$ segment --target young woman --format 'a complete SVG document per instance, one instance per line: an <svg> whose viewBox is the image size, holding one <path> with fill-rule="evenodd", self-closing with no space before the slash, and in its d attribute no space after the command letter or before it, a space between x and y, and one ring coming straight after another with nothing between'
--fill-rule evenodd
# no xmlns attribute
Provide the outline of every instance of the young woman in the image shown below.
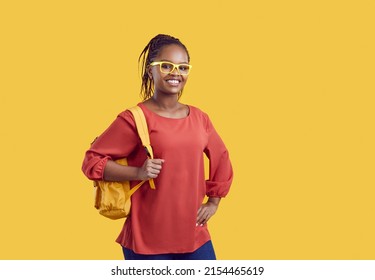
<svg viewBox="0 0 375 280"><path fill-rule="evenodd" d="M132 197L132 209L119 236L116 241L122 245L125 259L216 259L207 226L208 220L215 214L221 198L227 195L232 181L233 173L227 149L214 128L208 116L198 108L180 103L179 100L191 69L189 53L186 47L176 38L166 35L157 35L146 46L139 58L142 63L142 92L144 101L138 104L144 112L148 125L151 144L154 152L154 159L148 159L138 136L133 117L129 111L122 112L86 153L82 169L86 176L92 180L120 181L129 180L135 185L139 180L155 179L156 190L150 189L147 181ZM205 181L203 153L207 155L210 162L209 179ZM129 166L123 166L114 162L116 159L127 157ZM202 203L207 194L208 202Z"/></svg>

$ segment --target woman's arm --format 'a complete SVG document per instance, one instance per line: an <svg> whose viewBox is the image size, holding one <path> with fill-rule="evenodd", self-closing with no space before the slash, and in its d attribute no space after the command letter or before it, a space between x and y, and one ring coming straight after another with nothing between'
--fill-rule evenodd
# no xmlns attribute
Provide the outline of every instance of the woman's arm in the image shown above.
<svg viewBox="0 0 375 280"><path fill-rule="evenodd" d="M157 178L162 168L162 163L163 165L164 160L160 159L147 159L144 163L142 167L137 167L127 166L121 165L111 160L108 160L105 166L104 170L103 179L106 181L117 181L121 182L121 181L144 180L148 180L152 178Z"/></svg>
<svg viewBox="0 0 375 280"><path fill-rule="evenodd" d="M233 171L228 152L222 140L214 128L207 115L206 128L208 140L204 153L206 154L210 162L209 177L206 181L206 194L209 198L207 202L200 207L197 214L197 225L203 226L217 211L221 198L226 196L229 191L233 177Z"/></svg>
<svg viewBox="0 0 375 280"><path fill-rule="evenodd" d="M92 180L118 181L141 180L146 180L152 178L156 178L160 172L162 163L161 159L146 160L142 167L136 166L138 167L123 166L115 162L115 159L124 158L128 157L134 150L140 147L141 142L139 138L132 114L128 111L125 111L119 115L113 122L92 144L89 150L86 152L82 166L82 170L87 177Z"/></svg>

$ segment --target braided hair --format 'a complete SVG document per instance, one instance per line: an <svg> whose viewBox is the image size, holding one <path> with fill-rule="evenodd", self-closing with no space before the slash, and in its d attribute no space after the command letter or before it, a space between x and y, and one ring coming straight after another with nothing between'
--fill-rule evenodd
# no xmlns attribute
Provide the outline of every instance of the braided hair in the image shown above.
<svg viewBox="0 0 375 280"><path fill-rule="evenodd" d="M159 53L164 46L170 45L174 44L182 47L186 51L188 59L188 62L190 62L190 57L187 49L185 45L178 39L169 35L159 34L150 40L150 41L143 50L139 56L138 63L141 63L142 68L141 73L142 77L141 94L143 100L147 100L152 96L154 92L153 85L153 80L149 76L148 71L148 66L152 63ZM178 97L180 97L183 91L181 91Z"/></svg>

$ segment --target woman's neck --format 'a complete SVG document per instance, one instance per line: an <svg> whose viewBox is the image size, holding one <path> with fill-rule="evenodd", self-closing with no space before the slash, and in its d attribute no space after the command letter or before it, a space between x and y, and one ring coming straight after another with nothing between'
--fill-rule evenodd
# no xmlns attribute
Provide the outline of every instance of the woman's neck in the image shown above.
<svg viewBox="0 0 375 280"><path fill-rule="evenodd" d="M160 95L156 93L150 98L150 100L154 106L161 110L167 110L165 111L173 110L179 107L180 105L178 101L178 97L175 95Z"/></svg>
<svg viewBox="0 0 375 280"><path fill-rule="evenodd" d="M151 98L144 102L148 109L161 116L169 118L184 118L188 116L190 111L188 106L182 104L178 102L178 97L173 95L169 96L165 96L163 95L159 96L155 93Z"/></svg>

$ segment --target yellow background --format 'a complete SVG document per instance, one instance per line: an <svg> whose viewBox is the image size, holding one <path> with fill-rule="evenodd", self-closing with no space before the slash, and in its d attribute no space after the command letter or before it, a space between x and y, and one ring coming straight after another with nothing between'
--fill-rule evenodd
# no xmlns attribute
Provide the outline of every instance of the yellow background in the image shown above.
<svg viewBox="0 0 375 280"><path fill-rule="evenodd" d="M235 177L230 195L222 201L219 211L209 223L218 258L223 259L375 259L374 102L374 52L375 2L370 0L344 1L274 1L217 0L199 1L36 1L2 1L0 5L1 42L0 47L1 181L0 212L1 218L0 259L122 259L121 248L114 242L124 221L112 221L100 216L93 207L93 188L80 170L84 154L93 138L102 132L122 110L139 102L140 82L137 61L138 56L150 39L158 33L171 34L181 39L189 49L194 67L182 99L184 103L195 105L208 113L229 149L235 172Z"/></svg>

